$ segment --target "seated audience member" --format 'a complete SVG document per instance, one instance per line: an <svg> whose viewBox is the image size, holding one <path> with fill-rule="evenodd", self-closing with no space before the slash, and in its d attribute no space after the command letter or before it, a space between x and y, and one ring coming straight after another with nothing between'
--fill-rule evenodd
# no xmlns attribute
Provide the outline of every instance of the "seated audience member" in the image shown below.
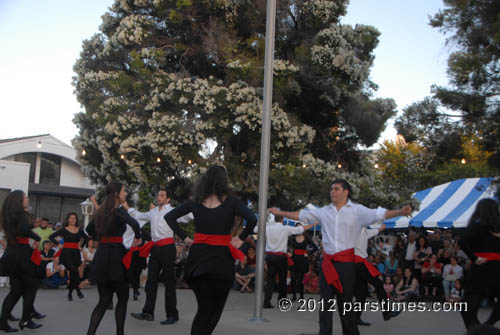
<svg viewBox="0 0 500 335"><path fill-rule="evenodd" d="M447 299L449 298L450 292L455 283L456 280L462 279L463 275L463 269L460 265L459 266L455 257L450 257L450 264L445 265L443 271L443 279L442 283L444 295L444 298Z"/></svg>
<svg viewBox="0 0 500 335"><path fill-rule="evenodd" d="M235 274L235 278L237 283L241 286L240 291L241 293L248 292L253 292L252 287L251 289L250 285L252 281L255 276L255 272L251 272L249 268L246 264L246 259L243 260L236 265Z"/></svg>
<svg viewBox="0 0 500 335"><path fill-rule="evenodd" d="M390 276L386 276L385 279L383 287L387 295L387 298L391 299L393 295L394 291L394 284L393 284Z"/></svg>
<svg viewBox="0 0 500 335"><path fill-rule="evenodd" d="M443 265L443 266L449 264L450 264L450 259L453 255L451 249L441 249L440 251L440 255L438 255L437 260L437 262Z"/></svg>
<svg viewBox="0 0 500 335"><path fill-rule="evenodd" d="M447 299L447 301L454 302L458 302L463 300L463 291L461 281L457 279L454 283L454 287L451 290L450 295Z"/></svg>
<svg viewBox="0 0 500 335"><path fill-rule="evenodd" d="M374 259L374 264L378 271L382 274L386 273L385 272L385 266L383 262L382 257L378 252Z"/></svg>
<svg viewBox="0 0 500 335"><path fill-rule="evenodd" d="M398 266L398 261L395 256L393 251L392 250L389 254L389 256L385 261L385 274L391 276L395 274Z"/></svg>
<svg viewBox="0 0 500 335"><path fill-rule="evenodd" d="M256 264L256 255L255 248L252 246L248 248L246 256L247 256L247 267L249 268L250 272L255 272Z"/></svg>
<svg viewBox="0 0 500 335"><path fill-rule="evenodd" d="M52 249L52 242L49 240L44 240L42 244L41 256L40 271L43 275L43 279L44 277L45 279L46 267L48 263L53 261L55 252Z"/></svg>
<svg viewBox="0 0 500 335"><path fill-rule="evenodd" d="M304 285L304 289L306 293L314 294L318 294L319 292L319 279L318 274L314 271L312 267L311 267L308 273L305 274L304 277L303 281Z"/></svg>
<svg viewBox="0 0 500 335"><path fill-rule="evenodd" d="M404 276L402 280L398 284L396 287L396 300L401 301L405 300L406 301L410 301L418 299L419 295L419 283L415 276L411 268L406 268L404 272Z"/></svg>
<svg viewBox="0 0 500 335"><path fill-rule="evenodd" d="M442 286L442 270L443 268L441 264L437 262L437 258L436 255L432 255L429 259L429 261L423 263L421 271L422 275L422 284L424 288L425 296L429 298L429 289L432 288L432 296L434 299L437 295L438 288Z"/></svg>
<svg viewBox="0 0 500 335"><path fill-rule="evenodd" d="M392 283L396 286L398 285L401 280L403 280L404 274L403 268L399 266L398 267L394 276L392 276Z"/></svg>
<svg viewBox="0 0 500 335"><path fill-rule="evenodd" d="M54 260L46 265L46 278L42 280L42 284L48 288L52 288L54 289L60 287L58 286L66 285L68 280L68 276L64 266L61 264L59 264L59 259L57 256Z"/></svg>

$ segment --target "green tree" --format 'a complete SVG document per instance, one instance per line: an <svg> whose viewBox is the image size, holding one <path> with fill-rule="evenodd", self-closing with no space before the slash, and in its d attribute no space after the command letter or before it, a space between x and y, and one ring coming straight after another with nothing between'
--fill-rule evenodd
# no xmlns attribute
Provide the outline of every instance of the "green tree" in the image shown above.
<svg viewBox="0 0 500 335"><path fill-rule="evenodd" d="M255 195L258 189L262 98L263 61L265 32L265 0L175 0L116 0L108 12L104 14L100 32L84 42L81 54L74 67L76 74L73 81L77 98L86 111L76 115L74 121L80 131L73 144L81 153L78 157L94 182L102 184L116 178L130 184L174 186L184 192L192 177L210 164L223 163L228 169L233 186L242 194ZM377 86L368 79L379 34L375 28L361 25L352 26L339 24L339 18L345 14L348 1L310 0L278 1L272 121L272 160L275 171L270 176L290 176L290 172L316 161L340 163L353 169L360 156L359 146L374 144L388 119L396 112L393 99L373 99L372 95ZM274 195L286 186L272 181ZM296 197L284 197L291 201L297 201Z"/></svg>
<svg viewBox="0 0 500 335"><path fill-rule="evenodd" d="M490 159L491 166L500 166L500 107L498 101L500 90L500 2L496 0L444 0L445 8L431 18L430 23L432 27L439 28L442 32L450 35L448 40L457 50L450 55L448 62L448 73L450 80L451 87L440 87L436 86L433 88L435 96L444 106L462 113L466 128L472 132L476 132L487 149L494 153Z"/></svg>

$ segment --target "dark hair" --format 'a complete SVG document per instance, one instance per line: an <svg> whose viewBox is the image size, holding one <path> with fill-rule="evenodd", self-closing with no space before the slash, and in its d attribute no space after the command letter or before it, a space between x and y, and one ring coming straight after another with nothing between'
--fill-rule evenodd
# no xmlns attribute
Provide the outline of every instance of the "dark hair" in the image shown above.
<svg viewBox="0 0 500 335"><path fill-rule="evenodd" d="M500 216L498 208L498 204L495 200L491 199L483 199L478 202L474 211L469 221L468 226L475 224L477 224L494 232L500 232Z"/></svg>
<svg viewBox="0 0 500 335"><path fill-rule="evenodd" d="M5 199L1 209L0 220L0 226L4 232L7 243L16 243L15 239L19 232L19 227L22 221L23 222L29 223L29 213L24 209L23 204L24 196L24 192L20 190L15 190L10 193Z"/></svg>
<svg viewBox="0 0 500 335"><path fill-rule="evenodd" d="M52 242L49 240L44 240L42 243L42 245L43 247L48 244Z"/></svg>
<svg viewBox="0 0 500 335"><path fill-rule="evenodd" d="M192 192L193 196L193 200L198 203L202 202L211 195L216 195L219 201L223 202L225 196L229 196L232 192L229 186L228 181L228 177L226 169L222 166L216 165L208 168L208 170L198 179L193 188Z"/></svg>
<svg viewBox="0 0 500 335"><path fill-rule="evenodd" d="M112 223L113 214L115 210L115 206L116 200L124 184L117 182L110 182L106 187L105 192L105 196L102 204L96 212L95 216L96 229L96 233L98 238L105 235L109 230Z"/></svg>
<svg viewBox="0 0 500 335"><path fill-rule="evenodd" d="M415 274L415 272L412 268L408 267L404 269L403 274L403 284L406 284L411 285L412 282L414 278L418 280L418 279ZM410 278L408 279L409 281L407 282L407 278L405 274L405 273L407 269L411 272Z"/></svg>
<svg viewBox="0 0 500 335"><path fill-rule="evenodd" d="M67 227L69 224L69 222L68 221L70 216L73 215L76 217L76 227L79 227L79 223L78 216L76 212L71 212L69 213L68 213L64 222L63 223L63 227Z"/></svg>
<svg viewBox="0 0 500 335"><path fill-rule="evenodd" d="M164 191L165 192L167 197L168 197L168 192L167 188L163 187L161 187L161 189L160 187L156 193L157 196L160 192Z"/></svg>
<svg viewBox="0 0 500 335"><path fill-rule="evenodd" d="M50 222L48 218L42 218L41 221L46 221L48 224Z"/></svg>
<svg viewBox="0 0 500 335"><path fill-rule="evenodd" d="M277 222L283 222L284 218L283 216L279 215L275 215L275 217L274 221Z"/></svg>
<svg viewBox="0 0 500 335"><path fill-rule="evenodd" d="M344 190L348 190L348 198L352 197L351 196L352 190L350 184L344 179L335 179L332 183L332 185L336 184L340 184L341 186Z"/></svg>
<svg viewBox="0 0 500 335"><path fill-rule="evenodd" d="M418 249L420 249L420 239L424 239L424 248L428 248L429 247L428 240L425 236L422 235L417 238Z"/></svg>

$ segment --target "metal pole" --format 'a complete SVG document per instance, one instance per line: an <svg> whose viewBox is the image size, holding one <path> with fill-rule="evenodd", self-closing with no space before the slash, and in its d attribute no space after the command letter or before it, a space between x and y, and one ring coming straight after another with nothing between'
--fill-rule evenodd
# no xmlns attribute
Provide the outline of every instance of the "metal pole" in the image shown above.
<svg viewBox="0 0 500 335"><path fill-rule="evenodd" d="M257 248L256 281L254 315L252 320L257 321L263 321L262 315L263 301L264 275L265 238L267 213L268 184L270 157L270 148L271 122L270 118L272 107L273 75L274 44L275 32L276 0L267 0L267 7L266 30L265 53L264 86L261 145L260 168L259 197L258 207L259 213L258 238Z"/></svg>

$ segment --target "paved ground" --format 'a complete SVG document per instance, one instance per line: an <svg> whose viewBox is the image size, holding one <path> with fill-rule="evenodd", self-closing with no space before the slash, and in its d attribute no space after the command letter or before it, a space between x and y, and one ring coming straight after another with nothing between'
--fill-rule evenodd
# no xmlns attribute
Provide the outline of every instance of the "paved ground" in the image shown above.
<svg viewBox="0 0 500 335"><path fill-rule="evenodd" d="M232 291L221 319L215 331L216 335L256 334L283 335L287 334L316 333L318 329L318 312L299 312L295 310L288 312L280 312L276 307L272 310L264 310L264 317L268 322L253 322L249 321L253 314L254 295ZM95 288L82 290L86 297L82 300L75 297L73 303L66 300L67 290L40 290L37 295L36 306L37 310L49 316L41 321L44 326L36 330L26 330L22 332L40 335L67 335L86 334L90 315L97 301L97 292ZM387 322L383 321L380 312L364 312L363 320L373 323L370 327L360 327L361 334L415 335L430 334L456 335L465 333L459 312L407 312ZM191 290L178 290L178 306L180 313L180 321L174 325L162 326L159 322L165 319L163 303L163 287L160 287L157 303L157 310L154 322L138 321L129 316L129 312L140 312L145 299L143 289L138 301L129 300L126 324L126 334L189 334L191 322L196 311L196 301ZM108 311L105 316L98 330L98 334L115 334L114 312ZM334 314L334 334L341 334L338 316ZM21 313L21 303L17 304L13 314L19 317ZM480 316L482 320L486 318L490 310L482 309ZM3 299L8 291L4 287L0 291L0 299ZM11 326L18 327L16 323L10 322Z"/></svg>

